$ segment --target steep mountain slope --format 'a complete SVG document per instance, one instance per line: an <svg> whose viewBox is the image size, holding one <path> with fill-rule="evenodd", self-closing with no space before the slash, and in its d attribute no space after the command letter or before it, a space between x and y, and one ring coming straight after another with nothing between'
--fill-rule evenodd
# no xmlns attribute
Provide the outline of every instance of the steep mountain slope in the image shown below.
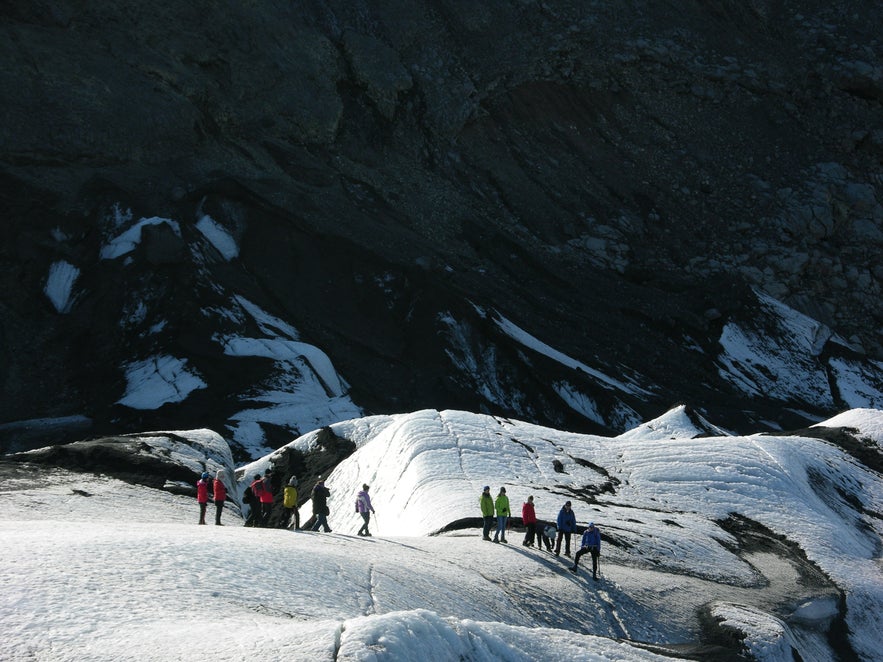
<svg viewBox="0 0 883 662"><path fill-rule="evenodd" d="M144 429L208 426L234 438L241 458L357 412L388 413L428 407L478 409L576 430L619 432L682 401L701 408L720 424L793 428L848 407L881 405L881 285L883 150L881 8L876 2L492 2L165 2L11 1L0 7L0 83L9 93L0 101L0 198L3 202L0 398L0 441L6 449ZM151 381L168 393L138 400L133 382ZM787 306L800 341L769 297ZM231 343L231 338L261 339L263 347Z"/></svg>

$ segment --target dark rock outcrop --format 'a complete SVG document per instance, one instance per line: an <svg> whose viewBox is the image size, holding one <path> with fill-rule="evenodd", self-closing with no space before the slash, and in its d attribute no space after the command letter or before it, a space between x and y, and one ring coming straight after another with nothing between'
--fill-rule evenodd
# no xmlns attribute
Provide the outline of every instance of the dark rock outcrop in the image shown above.
<svg viewBox="0 0 883 662"><path fill-rule="evenodd" d="M0 423L3 448L21 444L22 421L77 421L69 430L55 426L42 442L82 438L84 420L93 434L199 425L230 432L254 386L279 378L267 358L232 356L217 338L255 322L219 314L238 295L296 328L304 341L324 350L346 382L346 394L365 412L395 412L430 406L490 411L573 429L621 429L634 417L650 417L675 402L690 402L722 425L747 418L791 428L853 404L844 392L818 402L741 389L719 374L720 333L729 323L757 319L755 290L767 293L840 334L814 356L843 352L862 365L871 384L880 380L882 301L883 72L882 7L874 2L804 2L798 7L772 0L689 2L354 2L81 2L73 0L13 0L0 7L0 195L4 211L0 314ZM173 357L204 386L153 410L127 407L124 365L159 355ZM642 388L622 392L500 332L504 319L583 366ZM123 257L101 257L108 241L140 219L171 219L144 227L138 244ZM61 310L44 292L53 264L76 280ZM233 254L207 241L196 225L208 214L237 244ZM261 422L266 443L275 446L310 422Z"/></svg>

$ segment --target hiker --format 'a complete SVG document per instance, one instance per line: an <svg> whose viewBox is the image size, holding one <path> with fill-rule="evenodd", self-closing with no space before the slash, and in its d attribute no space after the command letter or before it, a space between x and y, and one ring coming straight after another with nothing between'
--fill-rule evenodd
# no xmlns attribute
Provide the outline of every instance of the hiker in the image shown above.
<svg viewBox="0 0 883 662"><path fill-rule="evenodd" d="M225 503L227 495L227 491L226 486L223 481L224 475L224 469L219 469L213 482L213 496L216 507L215 525L221 525L221 516Z"/></svg>
<svg viewBox="0 0 883 662"><path fill-rule="evenodd" d="M556 537L557 531L554 525L548 522L548 524L538 521L536 526L537 528L537 535L538 541L537 545L541 550L544 545L549 553L554 553L553 550L552 543Z"/></svg>
<svg viewBox="0 0 883 662"><path fill-rule="evenodd" d="M285 514L283 528L291 528L296 531L300 530L297 487L298 483L297 478L292 476L289 480L283 491L283 506L285 510Z"/></svg>
<svg viewBox="0 0 883 662"><path fill-rule="evenodd" d="M565 557L571 557L570 550L571 534L576 531L576 520L575 515L571 509L571 502L567 501L562 508L557 517L557 529L558 531L555 552L555 556L559 556L561 548L562 539L565 539Z"/></svg>
<svg viewBox="0 0 883 662"><path fill-rule="evenodd" d="M494 502L490 492L490 486L484 486L483 490L480 497L480 507L483 519L483 540L490 541L489 533L494 524Z"/></svg>
<svg viewBox="0 0 883 662"><path fill-rule="evenodd" d="M590 553L592 560L592 573L593 579L597 580L598 560L600 553L601 534L599 530L595 527L594 523L589 523L588 527L583 533L580 550L576 552L574 559L574 565L569 569L575 574L577 570L580 558L586 553Z"/></svg>
<svg viewBox="0 0 883 662"><path fill-rule="evenodd" d="M507 522L510 515L510 509L509 500L507 496L505 487L501 487L494 504L497 517L497 527L493 542L507 543L505 536Z"/></svg>
<svg viewBox="0 0 883 662"><path fill-rule="evenodd" d="M368 494L369 488L368 484L363 484L362 489L357 495L356 504L356 512L360 514L364 521L363 525L358 532L358 536L371 537L368 527L370 520L370 514L375 512L372 505Z"/></svg>
<svg viewBox="0 0 883 662"><path fill-rule="evenodd" d="M328 526L327 517L330 513L329 509L327 505L327 500L330 496L330 491L325 485L324 480L321 476L313 489L311 494L313 511L316 519L312 527L311 531L319 531L320 525L327 534L333 530Z"/></svg>
<svg viewBox="0 0 883 662"><path fill-rule="evenodd" d="M199 505L200 511L199 525L205 525L206 523L205 519L209 497L209 476L208 472L203 472L197 484L197 500Z"/></svg>
<svg viewBox="0 0 883 662"><path fill-rule="evenodd" d="M268 468L265 472L259 496L261 506L260 527L268 527L274 499L272 480L272 470Z"/></svg>
<svg viewBox="0 0 883 662"><path fill-rule="evenodd" d="M522 507L522 521L526 528L526 532L523 545L529 547L533 547L535 536L539 545L539 534L537 531L537 520L533 500L533 496L529 496L527 500Z"/></svg>
<svg viewBox="0 0 883 662"><path fill-rule="evenodd" d="M260 526L260 515L261 509L260 494L263 488L262 480L260 474L255 474L252 482L246 489L243 496L249 507L249 513L244 526L255 527Z"/></svg>

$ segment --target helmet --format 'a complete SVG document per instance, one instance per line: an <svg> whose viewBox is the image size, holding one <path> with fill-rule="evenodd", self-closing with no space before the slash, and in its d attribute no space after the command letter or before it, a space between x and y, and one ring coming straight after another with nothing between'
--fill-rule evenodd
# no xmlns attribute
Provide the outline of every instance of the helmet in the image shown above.
<svg viewBox="0 0 883 662"><path fill-rule="evenodd" d="M292 476L288 482L289 485L292 486L297 486L298 482L297 478L293 476Z"/></svg>

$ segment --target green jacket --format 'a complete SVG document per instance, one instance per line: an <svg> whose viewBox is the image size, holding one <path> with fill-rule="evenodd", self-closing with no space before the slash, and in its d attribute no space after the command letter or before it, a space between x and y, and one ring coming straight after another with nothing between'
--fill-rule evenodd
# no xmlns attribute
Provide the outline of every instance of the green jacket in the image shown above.
<svg viewBox="0 0 883 662"><path fill-rule="evenodd" d="M480 504L482 515L485 517L490 516L494 516L494 502L490 494L485 495L483 492L480 498Z"/></svg>
<svg viewBox="0 0 883 662"><path fill-rule="evenodd" d="M495 504L496 512L497 516L507 516L507 517L511 515L509 501L508 497L504 494L500 494L496 499Z"/></svg>

